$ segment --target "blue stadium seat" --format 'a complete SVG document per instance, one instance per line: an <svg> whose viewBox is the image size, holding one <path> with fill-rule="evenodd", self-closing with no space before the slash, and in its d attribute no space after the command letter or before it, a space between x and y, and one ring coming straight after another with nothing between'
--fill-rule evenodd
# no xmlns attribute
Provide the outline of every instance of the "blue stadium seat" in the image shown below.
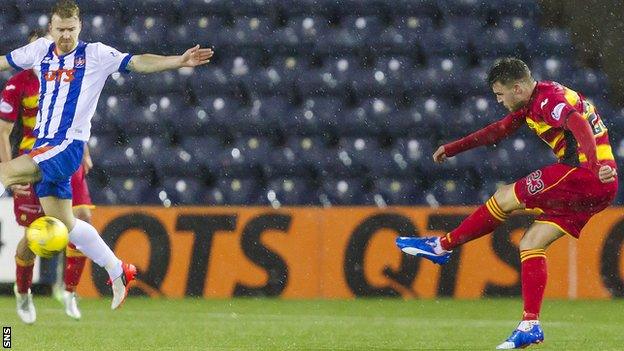
<svg viewBox="0 0 624 351"><path fill-rule="evenodd" d="M123 30L124 37L131 48L131 52L151 52L160 53L170 50L167 46L163 46L162 43L163 38L166 38L167 26L168 26L166 18L158 16L138 16L132 18L131 22Z"/></svg>
<svg viewBox="0 0 624 351"><path fill-rule="evenodd" d="M475 40L474 44L481 57L498 57L508 55L520 56L528 49L530 50L532 45L535 45L538 33L537 26L534 22L528 19L519 17L504 17L499 19L494 26L486 29L481 35L481 40Z"/></svg>
<svg viewBox="0 0 624 351"><path fill-rule="evenodd" d="M418 97L414 98L409 109L412 116L410 117L417 119L422 118L427 126L433 127L429 131L428 136L446 136L450 131L443 127L445 126L452 110L450 102L444 98L433 96L427 97ZM413 131L409 131L409 134L417 136L423 133L418 130Z"/></svg>
<svg viewBox="0 0 624 351"><path fill-rule="evenodd" d="M195 159L201 164L207 167L213 167L212 171L216 173L216 167L218 167L219 157L224 149L223 142L221 138L213 136L188 136L183 139L181 144L182 148L192 154Z"/></svg>
<svg viewBox="0 0 624 351"><path fill-rule="evenodd" d="M363 183L359 178L327 178L323 180L319 190L320 202L326 205L335 206L360 205L369 205L374 203Z"/></svg>
<svg viewBox="0 0 624 351"><path fill-rule="evenodd" d="M330 27L319 39L316 44L316 49L320 52L326 54L342 54L353 53L356 49L365 47L367 40L378 34L381 30L381 26L378 18L374 17L359 17L349 16L342 19L339 27Z"/></svg>
<svg viewBox="0 0 624 351"><path fill-rule="evenodd" d="M406 170L407 173L417 170L424 174L432 174L434 165L432 157L434 151L434 146L428 139L404 138L400 138L395 140L391 148L393 160L397 163L399 168Z"/></svg>
<svg viewBox="0 0 624 351"><path fill-rule="evenodd" d="M424 84L422 85L413 85L409 88L412 90L420 88L425 92L414 92L418 95L433 94L447 95L461 89L460 82L460 77L462 77L468 67L468 63L464 58L449 56L442 56L440 57L430 57L426 68L424 74L416 72ZM419 84L419 81L411 84Z"/></svg>
<svg viewBox="0 0 624 351"><path fill-rule="evenodd" d="M178 147L166 148L160 152L161 154L153 159L153 164L157 175L161 177L166 176L196 176L203 171L200 161L195 158L192 153L179 146Z"/></svg>
<svg viewBox="0 0 624 351"><path fill-rule="evenodd" d="M388 178L374 180L373 192L380 195L388 206L395 206L420 204L424 202L425 189L423 188L412 179Z"/></svg>
<svg viewBox="0 0 624 351"><path fill-rule="evenodd" d="M135 88L145 95L167 95L172 94L177 95L181 95L185 93L187 89L187 84L188 76L182 75L177 71L169 70L170 71L159 72L143 75L134 80Z"/></svg>
<svg viewBox="0 0 624 351"><path fill-rule="evenodd" d="M286 140L285 147L291 150L294 154L294 162L292 166L293 168L308 169L310 170L310 175L315 176L321 173L326 169L326 165L330 157L330 151L321 137L300 137L292 136ZM279 172L275 172L273 173L280 174Z"/></svg>
<svg viewBox="0 0 624 351"><path fill-rule="evenodd" d="M324 36L328 29L329 25L327 18L319 16L314 16L309 14L301 17L294 17L289 19L286 25L288 28L292 28L297 37L302 44L308 44L315 45L320 38Z"/></svg>
<svg viewBox="0 0 624 351"><path fill-rule="evenodd" d="M568 82L564 79L561 83L566 85L584 95L591 96L608 96L608 89L609 85L607 76L602 71L584 68L579 68L573 73L568 86Z"/></svg>
<svg viewBox="0 0 624 351"><path fill-rule="evenodd" d="M228 95L232 94L236 91L234 81L231 77L229 72L223 66L212 66L208 65L207 67L194 71L193 76L189 78L189 83L193 92L201 102L201 98L208 95Z"/></svg>
<svg viewBox="0 0 624 351"><path fill-rule="evenodd" d="M141 0L139 1L131 1L123 2L123 5L128 13L135 15L154 15L165 16L174 19L178 10L182 9L182 4L183 0Z"/></svg>
<svg viewBox="0 0 624 351"><path fill-rule="evenodd" d="M139 91L136 87L137 83L141 81L142 77L138 77L134 75L130 74L122 74L118 72L112 74L109 79L105 85L100 99L108 98L108 96L123 96L121 95L131 96Z"/></svg>
<svg viewBox="0 0 624 351"><path fill-rule="evenodd" d="M242 83L247 92L251 95L256 96L267 96L280 95L287 96L292 94L294 85L293 80L288 80L286 76L281 74L282 72L272 67L266 68L267 69L262 68L253 72L242 80Z"/></svg>
<svg viewBox="0 0 624 351"><path fill-rule="evenodd" d="M328 15L335 11L335 0L279 0L280 8L284 13L286 17L291 17L314 14L312 15L323 16Z"/></svg>
<svg viewBox="0 0 624 351"><path fill-rule="evenodd" d="M102 42L110 46L111 45L119 44L121 41L117 35L122 25L117 19L117 18L111 15L101 14L88 14L83 16L82 21L82 27L80 36L82 40L89 42ZM129 48L121 46L116 48L123 52L127 51Z"/></svg>
<svg viewBox="0 0 624 351"><path fill-rule="evenodd" d="M109 153L113 148L122 146L121 144L117 139L117 134L99 134L97 135L92 135L89 140L88 144L90 152L90 155L95 163L98 163L102 156Z"/></svg>
<svg viewBox="0 0 624 351"><path fill-rule="evenodd" d="M338 118L339 114L343 113L345 109L344 104L339 98L331 97L308 97L304 101L302 106L294 109L292 112L286 115L280 116L279 123L281 129L299 135L319 135L334 127Z"/></svg>
<svg viewBox="0 0 624 351"><path fill-rule="evenodd" d="M508 113L503 106L496 101L492 94L484 96L475 95L468 98L463 101L459 109L455 115L456 118L450 119L449 122L457 131L457 135L465 135L503 118Z"/></svg>
<svg viewBox="0 0 624 351"><path fill-rule="evenodd" d="M38 28L43 29L47 29L50 19L47 12L40 13L34 12L24 14L22 23L26 24L30 31Z"/></svg>
<svg viewBox="0 0 624 351"><path fill-rule="evenodd" d="M91 133L95 135L106 134L114 134L116 135L120 132L114 120L105 117L105 115L96 109L95 113L91 120Z"/></svg>
<svg viewBox="0 0 624 351"><path fill-rule="evenodd" d="M350 110L348 110L338 116L337 123L334 129L342 136L370 136L379 135L380 129L375 120L383 118L382 116L391 113L394 109L394 107L390 101L385 101L382 99L372 99L375 101L368 101L363 103L363 105Z"/></svg>
<svg viewBox="0 0 624 351"><path fill-rule="evenodd" d="M539 31L536 45L531 46L531 53L532 57L548 57L553 56L570 57L573 53L574 47L569 33L566 29L558 28L544 28Z"/></svg>
<svg viewBox="0 0 624 351"><path fill-rule="evenodd" d="M225 15L231 15L233 8L234 3L230 0L213 0L209 1L203 0L182 0L181 8L183 8L185 13L198 14L203 14L210 15L214 14Z"/></svg>
<svg viewBox="0 0 624 351"><path fill-rule="evenodd" d="M202 181L200 179L188 177L165 177L162 181L162 189L166 195L166 199L170 201L171 205L197 205L202 203L202 199L201 195L203 187Z"/></svg>
<svg viewBox="0 0 624 351"><path fill-rule="evenodd" d="M102 188L95 187L91 189L90 195L94 204L99 205L143 205L147 203L149 198L147 195L150 189L149 182L145 179L137 177L111 177L109 180L109 185ZM89 182L90 187L94 182Z"/></svg>
<svg viewBox="0 0 624 351"><path fill-rule="evenodd" d="M464 181L461 179L442 179L435 181L429 193L433 198L429 197L425 199L430 205L434 205L434 204L446 206L459 205L472 205L478 203L477 190L471 185Z"/></svg>
<svg viewBox="0 0 624 351"><path fill-rule="evenodd" d="M228 45L232 47L240 47L244 46L261 47L264 41L268 40L268 39L272 33L273 23L268 17L241 17L235 19L232 27L224 27L219 31L218 38L218 43L222 45Z"/></svg>
<svg viewBox="0 0 624 351"><path fill-rule="evenodd" d="M213 187L209 187L207 191L202 196L202 203L206 205L254 205L260 203L262 196L260 186L255 178L220 178Z"/></svg>
<svg viewBox="0 0 624 351"><path fill-rule="evenodd" d="M150 164L156 159L161 157L165 150L171 147L169 141L169 140L164 139L157 135L151 136L136 136L128 138L127 146L133 149L134 152L138 154L142 162Z"/></svg>
<svg viewBox="0 0 624 351"><path fill-rule="evenodd" d="M278 97L269 97L261 99L257 98L251 101L250 106L243 107L236 113L227 120L223 121L226 125L230 133L239 136L243 135L270 136L280 132L276 127L277 123L277 116L282 116L286 115L290 104L286 98Z"/></svg>
<svg viewBox="0 0 624 351"><path fill-rule="evenodd" d="M238 139L230 146L225 147L219 158L220 164L219 175L222 177L252 177L261 175L262 167L268 163L272 147L271 143L268 139L259 137L249 137L245 136Z"/></svg>
<svg viewBox="0 0 624 351"><path fill-rule="evenodd" d="M444 1L439 1L440 9L444 16L444 17L461 16L473 18L475 22L485 22L486 18L490 9L489 2L480 0L442 0Z"/></svg>
<svg viewBox="0 0 624 351"><path fill-rule="evenodd" d="M57 2L56 0L42 0L40 1L30 1L20 2L19 6L19 10L24 13L44 12L45 13L49 12Z"/></svg>
<svg viewBox="0 0 624 351"><path fill-rule="evenodd" d="M284 178L275 178L269 180L265 189L265 195L268 202L273 206L318 205L319 203L316 190L309 178L299 178L288 177Z"/></svg>
<svg viewBox="0 0 624 351"><path fill-rule="evenodd" d="M437 126L436 121L425 117L416 107L411 109L402 109L385 114L374 114L375 122L383 133L393 137L403 137L408 135L422 137L427 137L431 136L432 132Z"/></svg>
<svg viewBox="0 0 624 351"><path fill-rule="evenodd" d="M205 96L199 100L200 106L194 109L192 114L171 119L170 122L176 131L183 135L222 135L228 132L227 127L229 122L241 107L237 101L227 96Z"/></svg>
<svg viewBox="0 0 624 351"><path fill-rule="evenodd" d="M540 13L538 1L530 0L490 0L491 13L494 13L500 16L517 16L527 18L536 18Z"/></svg>
<svg viewBox="0 0 624 351"><path fill-rule="evenodd" d="M93 157L94 167L103 170L107 175L114 176L133 176L138 177L147 175L149 171L149 164L140 157L139 153L130 147L124 146L114 146L105 152Z"/></svg>
<svg viewBox="0 0 624 351"><path fill-rule="evenodd" d="M346 154L352 161L354 165L363 166L370 162L367 162L369 157L374 157L380 149L380 145L377 139L372 138L350 137L341 137L338 143L338 148L339 152L346 152Z"/></svg>
<svg viewBox="0 0 624 351"><path fill-rule="evenodd" d="M572 76L572 74L574 67L568 60L562 60L561 58L552 56L554 57L542 58L533 59L530 65L531 71L536 80L550 80L559 82Z"/></svg>
<svg viewBox="0 0 624 351"><path fill-rule="evenodd" d="M353 88L356 95L359 99L370 98L374 96L387 96L398 97L402 96L406 85L405 80L412 75L412 68L413 64L409 58L405 57L384 57L379 60L373 70L365 70L361 72L354 77Z"/></svg>
<svg viewBox="0 0 624 351"><path fill-rule="evenodd" d="M470 18L464 17L455 17L447 19L441 27L434 31L423 33L421 42L422 52L429 57L444 56L448 57L459 56L465 56L469 51L469 44L474 37L478 36L483 29L481 23Z"/></svg>
<svg viewBox="0 0 624 351"><path fill-rule="evenodd" d="M197 44L204 46L213 45L217 44L217 35L219 30L224 27L224 22L223 18L214 16L195 16L185 18L183 22L172 28L167 31L167 36L169 43L173 43L177 47L184 49L188 48Z"/></svg>
<svg viewBox="0 0 624 351"><path fill-rule="evenodd" d="M438 1L434 0L422 0L418 1L408 0L397 0L388 2L388 8L392 16L392 17L399 16L421 16L434 18L440 15L440 10L438 5Z"/></svg>

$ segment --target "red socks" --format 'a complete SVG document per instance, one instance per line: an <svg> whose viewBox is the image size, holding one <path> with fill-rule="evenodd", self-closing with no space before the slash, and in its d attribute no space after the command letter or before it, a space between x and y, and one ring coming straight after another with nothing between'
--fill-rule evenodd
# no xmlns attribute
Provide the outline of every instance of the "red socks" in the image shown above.
<svg viewBox="0 0 624 351"><path fill-rule="evenodd" d="M70 292L74 292L80 280L83 269L86 261L86 257L82 253L76 249L74 245L70 243L66 250L66 259L64 275L65 290Z"/></svg>
<svg viewBox="0 0 624 351"><path fill-rule="evenodd" d="M32 284L33 269L34 265L34 260L30 261L25 261L15 256L16 268L16 282L18 293L23 294L27 293Z"/></svg>
<svg viewBox="0 0 624 351"><path fill-rule="evenodd" d="M492 197L467 218L455 229L440 239L441 247L445 250L449 251L458 246L467 242L478 238L495 230L509 216L500 207L494 198Z"/></svg>
<svg viewBox="0 0 624 351"><path fill-rule="evenodd" d="M534 249L530 250L525 250L520 252L521 266L521 276L522 294L524 302L524 307L523 320L538 320L547 280L547 273L546 258L544 249Z"/></svg>

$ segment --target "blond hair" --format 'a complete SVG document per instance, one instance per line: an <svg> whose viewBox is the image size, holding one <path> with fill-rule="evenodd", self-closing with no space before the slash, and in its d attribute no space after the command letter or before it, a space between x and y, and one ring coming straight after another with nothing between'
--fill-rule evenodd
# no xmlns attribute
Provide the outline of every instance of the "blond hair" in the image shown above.
<svg viewBox="0 0 624 351"><path fill-rule="evenodd" d="M80 10L78 6L74 1L70 0L61 0L56 3L52 9L50 19L54 15L58 15L61 19L65 19L75 17L80 19Z"/></svg>

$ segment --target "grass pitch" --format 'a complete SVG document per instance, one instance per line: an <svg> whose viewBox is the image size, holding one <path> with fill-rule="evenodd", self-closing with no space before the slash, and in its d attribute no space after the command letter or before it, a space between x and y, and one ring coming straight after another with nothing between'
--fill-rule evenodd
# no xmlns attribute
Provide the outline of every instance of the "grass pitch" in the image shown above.
<svg viewBox="0 0 624 351"><path fill-rule="evenodd" d="M81 321L74 321L66 317L59 303L51 298L35 297L38 316L36 324L31 326L23 325L15 314L13 298L3 296L0 300L0 325L12 327L12 350L292 350L490 350L507 337L517 323L522 307L520 299L492 299L464 301L448 300L424 300L364 299L345 301L300 301L269 299L243 299L221 300L188 299L172 300L162 299L130 298L120 311L110 311L108 299L95 300L83 299L79 302L84 316ZM532 348L536 350L622 350L624 343L624 300L607 301L545 301L542 313L546 339L544 344Z"/></svg>

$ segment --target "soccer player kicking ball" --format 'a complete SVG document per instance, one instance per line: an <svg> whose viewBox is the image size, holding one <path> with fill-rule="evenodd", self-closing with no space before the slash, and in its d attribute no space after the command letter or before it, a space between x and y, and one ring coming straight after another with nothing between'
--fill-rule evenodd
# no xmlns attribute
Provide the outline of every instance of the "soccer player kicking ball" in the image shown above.
<svg viewBox="0 0 624 351"><path fill-rule="evenodd" d="M20 134L17 143L17 155L27 154L35 143L36 137L33 133L38 109L39 81L35 73L31 69L21 71L10 78L1 94L0 107L0 161L6 162L12 159L11 134L16 123ZM31 324L36 321L36 312L32 299L31 288L35 255L28 247L25 235L18 244L15 257L16 265L16 282L14 289L17 305L17 314L24 323ZM64 288L60 293L60 300L63 304L67 315L77 320L81 318L81 313L77 303L75 289L78 284L87 258L71 244L66 248L66 254L64 276ZM71 177L72 203L74 215L83 221L90 222L92 205L85 176L92 164L86 145L81 166ZM13 193L15 219L20 226L27 227L36 219L43 216L43 210L31 185L12 185L11 189ZM42 30L35 30L29 36L30 43L47 34Z"/></svg>
<svg viewBox="0 0 624 351"><path fill-rule="evenodd" d="M615 160L609 143L607 130L594 106L578 93L558 83L549 81L537 82L532 78L530 70L524 62L515 58L504 58L495 62L488 73L488 82L497 98L511 113L503 119L461 139L439 147L433 155L434 162L440 163L449 157L479 146L494 144L516 131L524 122L544 141L550 146L558 159L557 163L539 169L512 184L501 187L490 199L467 218L454 230L442 237L399 237L395 242L403 252L428 259L438 264L445 264L450 258L453 248L492 232L504 221L512 211L520 209L537 209L540 214L522 238L519 245L521 265L521 281L524 310L522 321L507 340L498 345L497 349L521 348L544 341L544 335L539 322L539 314L547 278L545 249L553 242L566 234L578 238L583 227L593 215L605 209L615 198L618 185Z"/></svg>
<svg viewBox="0 0 624 351"><path fill-rule="evenodd" d="M130 72L149 73L184 67L194 67L208 63L213 54L212 50L195 46L179 56L162 56L149 54L135 55L123 53L101 43L86 43L78 39L81 29L80 10L73 0L61 0L52 8L49 33L53 40L41 38L4 56L0 56L0 69L7 69L11 66L19 70L33 69L41 83L39 90L39 109L34 130L37 139L30 153L0 164L0 195L7 187L17 184L32 183L45 213L61 220L70 231L70 241L85 255L108 272L113 294L111 309L117 309L126 298L130 281L136 277L136 267L119 260L98 234L91 224L75 218L72 209L72 197L70 178L80 165L84 150L84 146L90 135L90 121L94 113L100 93L108 76L115 72Z"/></svg>

